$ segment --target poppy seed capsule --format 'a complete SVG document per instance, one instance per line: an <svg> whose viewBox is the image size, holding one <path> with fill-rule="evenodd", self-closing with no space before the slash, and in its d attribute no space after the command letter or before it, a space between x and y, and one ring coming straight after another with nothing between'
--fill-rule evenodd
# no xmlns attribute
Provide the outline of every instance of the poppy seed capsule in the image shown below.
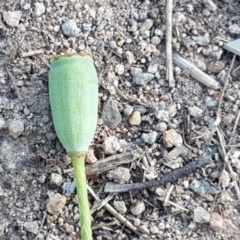
<svg viewBox="0 0 240 240"><path fill-rule="evenodd" d="M49 96L55 130L60 142L69 154L87 152L95 132L97 123L98 103L98 80L96 70L94 66L92 56L85 54L69 54L71 55L56 56L51 62L49 77Z"/></svg>

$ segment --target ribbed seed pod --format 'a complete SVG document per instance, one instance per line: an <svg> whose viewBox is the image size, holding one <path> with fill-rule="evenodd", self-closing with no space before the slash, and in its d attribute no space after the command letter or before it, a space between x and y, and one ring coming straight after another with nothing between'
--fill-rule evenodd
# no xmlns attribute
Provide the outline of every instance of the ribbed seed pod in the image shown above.
<svg viewBox="0 0 240 240"><path fill-rule="evenodd" d="M94 136L97 123L98 103L98 79L91 55L72 54L74 55L65 55L56 57L52 60L49 75L49 94L53 120L57 136L71 158L73 165L77 190L80 216L81 235L83 240L92 240L91 219L88 200L84 160L90 144Z"/></svg>
<svg viewBox="0 0 240 240"><path fill-rule="evenodd" d="M65 55L57 57L51 61L51 66L49 76L49 90L50 102L55 130L60 141L68 153L73 152L86 152L93 138L97 124L98 92L98 79L91 55L82 55L76 54L74 55Z"/></svg>

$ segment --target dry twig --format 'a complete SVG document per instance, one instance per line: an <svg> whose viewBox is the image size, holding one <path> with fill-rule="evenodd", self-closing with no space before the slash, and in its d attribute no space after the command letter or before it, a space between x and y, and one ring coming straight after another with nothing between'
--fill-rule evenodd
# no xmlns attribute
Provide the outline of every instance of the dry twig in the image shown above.
<svg viewBox="0 0 240 240"><path fill-rule="evenodd" d="M129 184L116 184L111 182L107 183L104 189L105 192L116 192L114 193L121 192L125 192L137 190L140 190L148 188L156 187L164 185L168 183L173 183L177 181L177 180L190 174L194 172L198 169L203 167L211 163L212 163L211 157L208 154L207 156L194 161L184 166L164 175L158 180L153 180L145 182Z"/></svg>
<svg viewBox="0 0 240 240"><path fill-rule="evenodd" d="M236 119L233 130L228 142L228 146L231 144L233 136L234 136L236 130L240 117L240 109L239 111Z"/></svg>
<svg viewBox="0 0 240 240"><path fill-rule="evenodd" d="M166 66L167 72L166 76L168 81L169 81L169 87L171 87L171 88L175 86L175 83L173 73L172 54L172 19L173 1L171 0L167 0L166 7Z"/></svg>
<svg viewBox="0 0 240 240"><path fill-rule="evenodd" d="M115 210L110 204L106 203L104 206L106 210L110 213L115 217L122 223L126 226L137 235L140 236L141 236L141 234L137 229L136 227L131 224L131 222L130 222L122 215ZM87 185L88 190L90 193L95 199L95 200L100 201L102 200L94 193L94 191L88 186Z"/></svg>
<svg viewBox="0 0 240 240"><path fill-rule="evenodd" d="M27 52L21 53L21 57L28 57L40 54L44 53L44 50L42 49L38 49L40 50L35 50Z"/></svg>
<svg viewBox="0 0 240 240"><path fill-rule="evenodd" d="M222 132L220 128L221 127L217 127L217 133L219 138L221 149L220 154L221 154L223 159L226 164L228 170L231 176L233 177L235 174L228 160L228 153L226 151L226 146L224 137ZM240 191L236 180L234 178L233 180L233 184L238 200L240 200Z"/></svg>

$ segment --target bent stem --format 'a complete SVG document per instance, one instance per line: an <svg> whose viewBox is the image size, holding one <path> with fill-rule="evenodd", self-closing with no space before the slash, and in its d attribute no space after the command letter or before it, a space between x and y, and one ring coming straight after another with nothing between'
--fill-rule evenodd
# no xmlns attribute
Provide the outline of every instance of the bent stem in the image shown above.
<svg viewBox="0 0 240 240"><path fill-rule="evenodd" d="M86 153L82 153L80 154L74 154L74 156L70 156L73 165L77 192L78 201L80 218L81 235L81 239L84 240L92 240L91 218L91 217L88 198L87 186L85 170L85 159Z"/></svg>

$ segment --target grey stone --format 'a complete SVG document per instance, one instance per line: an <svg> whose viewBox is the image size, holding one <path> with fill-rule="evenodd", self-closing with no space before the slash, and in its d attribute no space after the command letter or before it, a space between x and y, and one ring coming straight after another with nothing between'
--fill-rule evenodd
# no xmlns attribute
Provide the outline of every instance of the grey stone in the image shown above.
<svg viewBox="0 0 240 240"><path fill-rule="evenodd" d="M205 8L204 10L203 8L202 15L207 17L211 15L209 14L211 14L209 10Z"/></svg>
<svg viewBox="0 0 240 240"><path fill-rule="evenodd" d="M105 124L111 128L113 129L115 128L121 123L122 119L121 115L118 109L117 103L113 100L112 99L108 99L107 102L104 103L102 113L102 119L104 123Z"/></svg>
<svg viewBox="0 0 240 240"><path fill-rule="evenodd" d="M24 122L21 120L12 120L9 124L9 129L10 135L11 135L15 138L19 137L24 131Z"/></svg>
<svg viewBox="0 0 240 240"><path fill-rule="evenodd" d="M4 119L2 118L0 118L0 130L4 129L4 127L5 129L7 125Z"/></svg>
<svg viewBox="0 0 240 240"><path fill-rule="evenodd" d="M187 19L186 18L184 14L180 12L177 12L173 14L172 20L173 24L177 25L181 25L185 24Z"/></svg>
<svg viewBox="0 0 240 240"><path fill-rule="evenodd" d="M124 110L123 112L126 117L130 116L133 111L133 107L130 105L125 105Z"/></svg>
<svg viewBox="0 0 240 240"><path fill-rule="evenodd" d="M156 115L156 118L161 121L167 122L168 124L169 120L169 115L168 111L163 110L159 110Z"/></svg>
<svg viewBox="0 0 240 240"><path fill-rule="evenodd" d="M79 34L80 30L77 26L76 23L76 21L74 20L68 20L68 21L62 24L61 27L63 34L67 36L77 36Z"/></svg>
<svg viewBox="0 0 240 240"><path fill-rule="evenodd" d="M112 181L119 183L123 183L121 184L128 182L131 177L131 176L129 168L121 167L117 167L116 169L112 170L107 173L107 177L111 180L114 180Z"/></svg>
<svg viewBox="0 0 240 240"><path fill-rule="evenodd" d="M211 217L209 212L204 209L203 207L199 206L195 208L194 211L194 222L199 223L204 223L209 222Z"/></svg>
<svg viewBox="0 0 240 240"><path fill-rule="evenodd" d="M133 215L137 216L141 214L145 209L145 205L144 202L137 202L136 206L135 206L130 210Z"/></svg>
<svg viewBox="0 0 240 240"><path fill-rule="evenodd" d="M153 36L151 39L151 43L157 46L161 41L161 38L157 36Z"/></svg>
<svg viewBox="0 0 240 240"><path fill-rule="evenodd" d="M240 34L240 29L239 25L235 24L231 24L233 25L230 25L228 29L231 34Z"/></svg>
<svg viewBox="0 0 240 240"><path fill-rule="evenodd" d="M143 34L147 31L151 29L153 25L153 20L151 19L146 19L142 26L141 26L140 30L139 30L141 34Z"/></svg>
<svg viewBox="0 0 240 240"><path fill-rule="evenodd" d="M143 225L139 226L140 233L141 232L145 234L149 234L150 232L146 225Z"/></svg>
<svg viewBox="0 0 240 240"><path fill-rule="evenodd" d="M105 153L106 154L113 154L117 152L120 148L121 147L119 143L117 138L114 136L109 136L111 137L107 137L102 146Z"/></svg>
<svg viewBox="0 0 240 240"><path fill-rule="evenodd" d="M150 73L141 73L137 74L137 75L133 77L133 83L141 86L145 85L149 82L154 79L154 75Z"/></svg>
<svg viewBox="0 0 240 240"><path fill-rule="evenodd" d="M33 16L38 17L45 13L45 7L43 3L36 2L34 5L35 5Z"/></svg>
<svg viewBox="0 0 240 240"><path fill-rule="evenodd" d="M113 204L115 209L122 214L126 213L127 211L127 209L124 201L114 201Z"/></svg>
<svg viewBox="0 0 240 240"><path fill-rule="evenodd" d="M156 125L155 129L158 131L163 132L167 130L167 124L165 122L161 122L157 124Z"/></svg>
<svg viewBox="0 0 240 240"><path fill-rule="evenodd" d="M210 11L216 11L217 9L217 5L211 0L203 0L203 3L206 8Z"/></svg>
<svg viewBox="0 0 240 240"><path fill-rule="evenodd" d="M8 11L4 11L3 14L3 18L7 25L11 27L18 27L20 19L22 15L22 12L20 11L12 11L14 12Z"/></svg>
<svg viewBox="0 0 240 240"><path fill-rule="evenodd" d="M92 27L92 24L90 23L83 23L82 26L83 26L83 30L86 32L90 32Z"/></svg>
<svg viewBox="0 0 240 240"><path fill-rule="evenodd" d="M210 42L208 34L207 34L203 36L199 36L193 37L193 38L196 43L201 46L207 46L209 43Z"/></svg>
<svg viewBox="0 0 240 240"><path fill-rule="evenodd" d="M141 135L141 139L146 143L150 144L154 144L156 141L158 135L156 131L155 131L148 133L144 133Z"/></svg>
<svg viewBox="0 0 240 240"><path fill-rule="evenodd" d="M51 181L50 179L51 184L59 186L62 184L62 179L63 181L62 175L61 175L57 173L51 173Z"/></svg>
<svg viewBox="0 0 240 240"><path fill-rule="evenodd" d="M25 222L23 226L26 231L32 233L36 235L38 233L39 227L37 221L32 221L34 222Z"/></svg>
<svg viewBox="0 0 240 240"><path fill-rule="evenodd" d="M189 107L188 109L191 116L196 117L200 117L202 115L203 111L202 109L196 106L191 106L193 107Z"/></svg>
<svg viewBox="0 0 240 240"><path fill-rule="evenodd" d="M63 193L67 195L70 195L74 193L75 192L76 184L74 181L72 182L64 182L62 187L63 189Z"/></svg>

